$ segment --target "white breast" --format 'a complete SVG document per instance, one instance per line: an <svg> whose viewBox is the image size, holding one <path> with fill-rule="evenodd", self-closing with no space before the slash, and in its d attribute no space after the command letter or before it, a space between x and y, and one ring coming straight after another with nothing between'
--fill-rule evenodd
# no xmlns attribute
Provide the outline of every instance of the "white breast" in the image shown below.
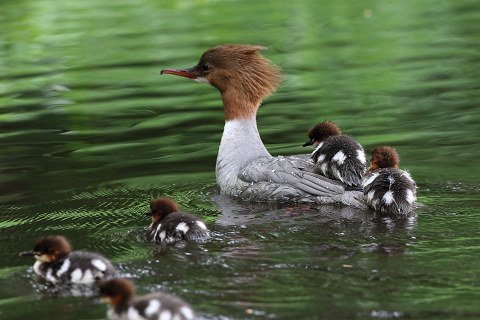
<svg viewBox="0 0 480 320"><path fill-rule="evenodd" d="M217 183L224 193L232 194L228 189L238 189L239 185L238 175L240 170L248 163L260 157L271 157L262 142L258 131L255 118L249 119L238 119L226 121L217 159L216 170Z"/></svg>

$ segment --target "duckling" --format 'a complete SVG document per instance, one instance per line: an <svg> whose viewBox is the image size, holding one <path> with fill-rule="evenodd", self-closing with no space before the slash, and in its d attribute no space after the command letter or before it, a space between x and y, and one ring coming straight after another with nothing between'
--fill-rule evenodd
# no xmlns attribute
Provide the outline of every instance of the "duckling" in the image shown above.
<svg viewBox="0 0 480 320"><path fill-rule="evenodd" d="M139 297L135 297L135 290L133 285L129 280L117 278L108 281L102 280L98 281L101 299L110 305L107 315L109 319L140 320L161 320L165 319L186 320L195 319L195 314L191 307L181 299L177 297L163 293L157 293Z"/></svg>
<svg viewBox="0 0 480 320"><path fill-rule="evenodd" d="M161 198L152 199L150 205L150 211L146 214L151 217L152 222L149 227L150 237L154 243L163 243L167 244L175 242L179 240L184 240L203 241L209 237L209 232L204 222L199 218L190 214L181 212L179 206L172 198L166 197L159 197Z"/></svg>
<svg viewBox="0 0 480 320"><path fill-rule="evenodd" d="M63 236L57 235L42 236L36 241L33 250L20 253L21 256L34 256L36 261L33 267L34 272L40 277L51 283L58 283L93 284L95 279L112 277L116 275L116 270L108 259L97 253L86 251L72 251L70 243Z"/></svg>
<svg viewBox="0 0 480 320"><path fill-rule="evenodd" d="M366 159L364 149L360 144L350 137L346 135L342 135L340 130L334 122L328 121L323 121L311 128L308 132L309 139L303 146L313 145L316 149L312 152L311 156L315 163L315 172L329 178L338 180L351 187L361 187L364 174L366 170Z"/></svg>
<svg viewBox="0 0 480 320"><path fill-rule="evenodd" d="M371 164L363 180L364 193L367 205L379 212L387 214L405 216L414 209L414 204L416 200L416 191L417 187L415 182L411 177L409 173L399 168L400 157L394 148L387 146L379 146L374 149L372 155Z"/></svg>

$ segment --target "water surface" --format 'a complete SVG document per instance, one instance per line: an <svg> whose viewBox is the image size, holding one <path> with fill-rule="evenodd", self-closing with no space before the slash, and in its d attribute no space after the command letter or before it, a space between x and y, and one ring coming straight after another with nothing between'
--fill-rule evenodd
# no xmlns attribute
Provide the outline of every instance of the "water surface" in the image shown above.
<svg viewBox="0 0 480 320"><path fill-rule="evenodd" d="M31 261L15 254L30 248L38 236L54 233L66 234L75 248L88 248L110 257L124 275L134 279L139 293L166 291L182 297L205 319L344 319L348 318L463 319L480 318L479 294L479 215L480 32L478 28L479 3L472 1L404 1L400 2L262 1L88 1L3 0L0 10L0 319L103 319L106 307L87 297L56 296L32 280ZM161 68L192 67L205 49L220 43L250 43L269 47L263 54L283 69L284 81L276 94L266 100L258 114L259 130L271 154L302 154L307 129L319 120L331 119L370 150L378 144L389 143L400 152L403 167L417 180L419 201L426 205L416 216L399 222L337 206L282 206L247 204L215 194L214 164L223 126L223 115L218 92L211 87L178 78L158 75ZM204 217L214 236L203 244L183 244L157 249L145 241L143 231L148 222L144 214L151 198L160 195L174 196L183 208Z"/></svg>

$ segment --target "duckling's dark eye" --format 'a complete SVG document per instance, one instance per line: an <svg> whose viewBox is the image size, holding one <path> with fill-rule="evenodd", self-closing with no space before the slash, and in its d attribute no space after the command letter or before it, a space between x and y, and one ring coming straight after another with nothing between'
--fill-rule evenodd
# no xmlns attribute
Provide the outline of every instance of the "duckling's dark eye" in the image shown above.
<svg viewBox="0 0 480 320"><path fill-rule="evenodd" d="M204 71L208 71L210 69L210 65L207 63L202 63L200 66L201 70Z"/></svg>

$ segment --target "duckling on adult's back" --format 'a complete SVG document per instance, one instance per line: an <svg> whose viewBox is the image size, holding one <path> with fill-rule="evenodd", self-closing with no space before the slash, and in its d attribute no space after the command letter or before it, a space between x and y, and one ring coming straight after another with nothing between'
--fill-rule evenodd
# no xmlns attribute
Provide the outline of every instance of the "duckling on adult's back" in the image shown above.
<svg viewBox="0 0 480 320"><path fill-rule="evenodd" d="M310 129L308 133L310 139L302 146L312 145L316 148L312 153L312 158L315 163L315 171L320 174L332 179L338 180L349 186L361 188L363 179L366 169L366 160L365 153L362 146L352 138L346 135L342 135L340 130L333 121L323 121Z"/></svg>
<svg viewBox="0 0 480 320"><path fill-rule="evenodd" d="M367 205L379 212L392 215L398 215L402 216L406 215L414 209L416 198L416 184L408 172L399 169L399 156L395 149L387 146L380 146L375 148L372 154L371 166L369 168L363 183Z"/></svg>
<svg viewBox="0 0 480 320"><path fill-rule="evenodd" d="M220 91L224 107L225 125L218 154L216 168L217 183L221 193L253 201L341 203L360 207L364 206L362 193L358 191L346 191L343 183L313 173L313 165L307 155L284 157L272 157L262 142L257 128L256 115L261 102L277 88L281 78L279 69L258 53L264 47L248 45L221 45L204 51L197 65L190 69L174 70L170 69L162 70L162 74L171 74L209 83Z"/></svg>

